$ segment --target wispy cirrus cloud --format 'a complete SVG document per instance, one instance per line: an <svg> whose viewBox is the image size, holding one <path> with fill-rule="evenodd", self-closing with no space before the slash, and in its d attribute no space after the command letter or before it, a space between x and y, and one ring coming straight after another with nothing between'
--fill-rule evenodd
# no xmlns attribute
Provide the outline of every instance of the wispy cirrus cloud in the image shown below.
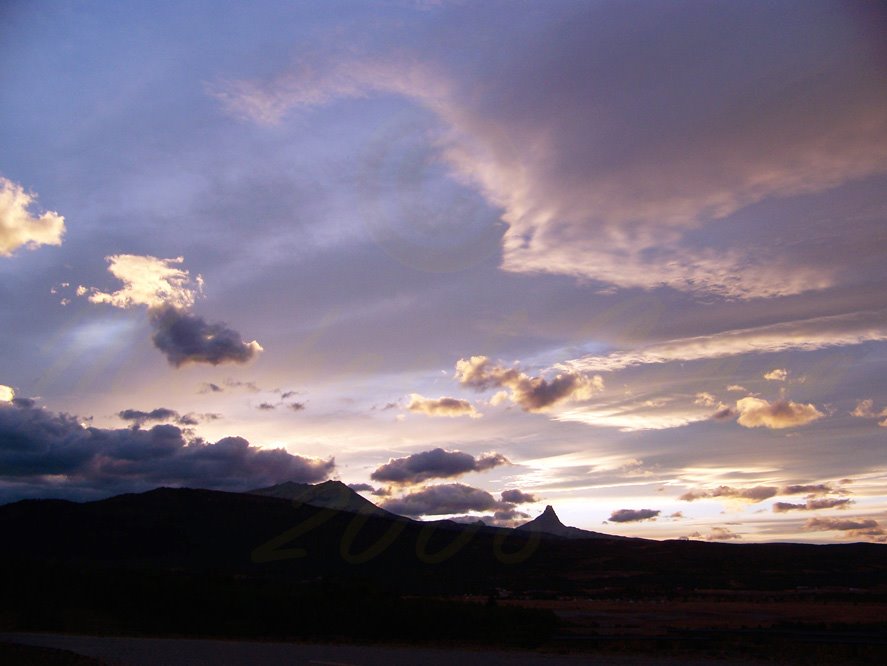
<svg viewBox="0 0 887 666"><path fill-rule="evenodd" d="M513 50L496 45L498 57L464 72L428 48L307 59L270 82L217 81L207 88L230 113L262 123L279 123L289 111L378 94L398 95L432 111L447 129L438 149L455 178L471 186L501 210L508 227L503 239L503 269L516 272L565 274L626 288L652 289L662 286L732 298L778 297L828 287L847 278L839 263L819 250L817 233L801 234L789 222L764 230L776 242L721 242L717 223L754 203L824 191L855 179L887 171L887 121L883 93L883 71L861 52L850 14L829 17L840 25L825 33L815 12L792 12L790 26L776 33L776 27L788 24L785 7L730 8L732 31L722 32L723 16L696 7L662 8L640 15L623 8L590 6L567 13L573 30L522 32ZM857 248L873 266L882 250L826 229L836 247ZM770 63L784 61L790 53L792 66L775 74ZM677 35L688 47L685 53L671 47ZM655 95L657 104L638 104L647 95ZM707 36L727 34L715 47ZM554 10L549 20L555 24L565 16ZM692 143L686 141L688 126L694 128ZM833 55L826 63L820 56L825 49Z"/></svg>
<svg viewBox="0 0 887 666"><path fill-rule="evenodd" d="M887 314L883 310L842 315L827 316L750 328L732 330L710 335L682 338L645 346L632 350L618 351L603 355L590 355L564 362L555 366L574 371L593 372L614 371L637 366L712 359L749 354L761 354L791 351L811 351L887 340ZM733 385L729 390L740 389Z"/></svg>

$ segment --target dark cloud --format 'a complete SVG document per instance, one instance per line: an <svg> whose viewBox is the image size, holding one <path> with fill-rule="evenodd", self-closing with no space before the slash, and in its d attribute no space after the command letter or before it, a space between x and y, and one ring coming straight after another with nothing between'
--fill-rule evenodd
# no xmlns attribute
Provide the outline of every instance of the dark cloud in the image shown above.
<svg viewBox="0 0 887 666"><path fill-rule="evenodd" d="M224 381L226 387L242 389L252 393L257 393L261 391L258 385L253 381L246 381L234 380L229 378Z"/></svg>
<svg viewBox="0 0 887 666"><path fill-rule="evenodd" d="M818 496L833 493L844 493L840 488L835 488L830 484L795 484L786 486L781 489L780 494L784 495L807 494Z"/></svg>
<svg viewBox="0 0 887 666"><path fill-rule="evenodd" d="M525 493L518 489L511 489L501 492L501 499L505 502L516 504L526 503L530 503L539 501L537 497L529 493Z"/></svg>
<svg viewBox="0 0 887 666"><path fill-rule="evenodd" d="M389 500L382 504L383 508L396 514L411 516L457 514L471 511L508 510L510 507L499 502L488 492L461 484L450 484L430 486L402 497Z"/></svg>
<svg viewBox="0 0 887 666"><path fill-rule="evenodd" d="M222 392L225 390L220 386L213 383L203 383L200 388L199 393L203 394L208 393L215 393Z"/></svg>
<svg viewBox="0 0 887 666"><path fill-rule="evenodd" d="M598 375L592 376L581 373L567 371L558 374L550 380L540 377L530 377L517 368L494 363L484 356L473 356L467 359L460 359L456 364L456 378L462 386L484 391L494 388L508 389L512 401L527 412L543 412L561 402L587 400L596 392L603 389L603 379Z"/></svg>
<svg viewBox="0 0 887 666"><path fill-rule="evenodd" d="M659 510L642 509L638 510L626 509L620 509L611 513L608 521L620 523L633 522L637 522L654 519L660 514Z"/></svg>
<svg viewBox="0 0 887 666"><path fill-rule="evenodd" d="M305 403L301 402L293 402L288 405L290 410L298 412L306 409Z"/></svg>
<svg viewBox="0 0 887 666"><path fill-rule="evenodd" d="M285 400L294 396L298 395L298 391L289 390L288 391L282 392L281 395L281 399Z"/></svg>
<svg viewBox="0 0 887 666"><path fill-rule="evenodd" d="M13 398L12 404L18 407L27 409L32 408L36 405L36 400L29 398Z"/></svg>
<svg viewBox="0 0 887 666"><path fill-rule="evenodd" d="M353 490L359 492L375 492L375 488L371 485L366 483L353 483L348 485L348 487Z"/></svg>
<svg viewBox="0 0 887 666"><path fill-rule="evenodd" d="M334 468L334 460L310 459L288 453L283 449L261 449L238 437L225 437L214 443L191 437L179 427L167 424L157 425L147 430L135 428L105 429L84 426L75 416L0 403L0 497L5 500L28 496L42 496L83 498L150 489L157 486L186 486L221 489L233 491L276 484L285 481L317 482L327 478Z"/></svg>
<svg viewBox="0 0 887 666"><path fill-rule="evenodd" d="M782 513L795 510L814 510L836 508L847 508L853 501L846 498L824 498L816 499L812 498L803 503L795 503L777 502L773 504L773 511L777 513Z"/></svg>
<svg viewBox="0 0 887 666"><path fill-rule="evenodd" d="M193 426L207 420L218 420L222 416L214 413L199 414L191 413L182 415L175 410L161 407L162 408L156 408L148 412L134 409L126 409L118 412L117 416L123 420L132 421L136 427L140 427L145 423L150 421L165 422L171 421L184 426Z"/></svg>
<svg viewBox="0 0 887 666"><path fill-rule="evenodd" d="M269 411L277 409L275 408L277 407L273 404L265 402L261 402L257 407L257 409L265 411Z"/></svg>
<svg viewBox="0 0 887 666"><path fill-rule="evenodd" d="M493 515L494 523L501 526L513 523L516 521L529 518L529 514L525 513L514 508L503 508L495 511Z"/></svg>
<svg viewBox="0 0 887 666"><path fill-rule="evenodd" d="M177 411L163 407L154 409L149 412L132 409L126 409L121 411L117 414L120 419L125 420L132 421L139 425L149 421L177 421L181 417Z"/></svg>
<svg viewBox="0 0 887 666"><path fill-rule="evenodd" d="M842 518L811 518L806 521L803 529L814 531L841 531L847 536L853 538L859 538L879 543L887 543L887 530L877 521L873 519L857 518L846 519Z"/></svg>
<svg viewBox="0 0 887 666"><path fill-rule="evenodd" d="M152 337L153 344L165 354L170 364L177 367L190 363L207 363L214 365L225 363L245 363L253 358L262 348L256 341L244 342L239 333L221 323L208 323L201 317L171 306L164 306L150 310L150 319L155 331Z"/></svg>
<svg viewBox="0 0 887 666"><path fill-rule="evenodd" d="M722 497L727 498L749 500L753 502L759 502L779 494L779 490L777 487L765 486L759 486L748 488L736 488L728 486L720 486L714 489L702 489L687 492L679 497L680 500L689 501L706 498L715 498Z"/></svg>
<svg viewBox="0 0 887 666"><path fill-rule="evenodd" d="M421 452L402 458L393 459L376 469L371 475L372 480L401 484L414 484L433 478L454 478L470 472L484 471L509 462L505 457L498 453L485 454L476 458L467 453L436 448L430 451Z"/></svg>

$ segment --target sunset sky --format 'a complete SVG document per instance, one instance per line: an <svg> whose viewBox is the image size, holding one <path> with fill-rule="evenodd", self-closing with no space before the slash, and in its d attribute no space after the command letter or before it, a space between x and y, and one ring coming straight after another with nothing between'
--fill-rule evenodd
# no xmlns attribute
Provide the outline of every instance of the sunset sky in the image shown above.
<svg viewBox="0 0 887 666"><path fill-rule="evenodd" d="M887 542L887 10L876 2L526 2L399 0L368 2L12 2L0 10L0 503L39 496L88 500L165 485L244 490L287 480L341 479L379 505L418 518L479 516L491 524L515 525L553 505L565 524L621 535L737 541Z"/></svg>

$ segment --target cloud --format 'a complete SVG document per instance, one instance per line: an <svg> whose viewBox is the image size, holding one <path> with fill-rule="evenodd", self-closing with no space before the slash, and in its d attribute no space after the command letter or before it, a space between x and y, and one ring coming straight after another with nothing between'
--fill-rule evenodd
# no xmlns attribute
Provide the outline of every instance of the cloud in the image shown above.
<svg viewBox="0 0 887 666"><path fill-rule="evenodd" d="M750 393L747 389L740 385L735 384L727 386L726 390L730 392Z"/></svg>
<svg viewBox="0 0 887 666"><path fill-rule="evenodd" d="M742 539L742 536L725 527L716 526L711 528L710 533L704 538L709 541L721 541Z"/></svg>
<svg viewBox="0 0 887 666"><path fill-rule="evenodd" d="M852 416L862 418L882 418L878 425L882 427L887 427L887 408L883 409L879 412L875 411L873 400L869 399L865 399L859 401L854 409L851 413Z"/></svg>
<svg viewBox="0 0 887 666"><path fill-rule="evenodd" d="M223 392L224 388L214 383L205 382L201 384L201 387L198 392L202 394L211 393L216 393Z"/></svg>
<svg viewBox="0 0 887 666"><path fill-rule="evenodd" d="M794 507L828 508L827 503L834 502L833 506L840 506L843 502L835 500L823 500L823 504L817 505L821 501L813 498L833 493L846 494L846 491L826 483L819 484L792 484L781 487L771 486L758 486L743 488L722 485L712 489L696 489L683 494L678 499L685 501L692 501L709 498L722 498L742 500L746 500L756 503L778 495L791 495L808 494L808 505L786 505Z"/></svg>
<svg viewBox="0 0 887 666"><path fill-rule="evenodd" d="M454 478L470 472L481 472L510 462L499 453L484 454L476 458L467 453L438 448L401 458L393 459L376 469L371 475L371 480L401 484L414 484L433 478Z"/></svg>
<svg viewBox="0 0 887 666"><path fill-rule="evenodd" d="M765 380L776 381L780 381L785 382L788 376L788 370L783 368L776 368L766 373L764 373L763 377Z"/></svg>
<svg viewBox="0 0 887 666"><path fill-rule="evenodd" d="M501 509L509 509L487 492L482 490L461 484L456 483L430 486L402 497L389 500L382 504L382 508L396 514L408 516L437 515L464 513L470 511L483 511Z"/></svg>
<svg viewBox="0 0 887 666"><path fill-rule="evenodd" d="M849 537L865 539L881 543L887 543L887 531L875 519L853 518L817 518L809 518L805 523L804 529L811 531L842 531Z"/></svg>
<svg viewBox="0 0 887 666"><path fill-rule="evenodd" d="M805 425L825 416L812 404L802 404L787 400L778 400L771 403L759 398L748 396L737 401L736 410L739 414L737 422L746 428L764 427L772 429L781 429Z"/></svg>
<svg viewBox="0 0 887 666"><path fill-rule="evenodd" d="M288 404L288 408L293 411L296 412L302 411L306 409L306 404L302 402L293 402Z"/></svg>
<svg viewBox="0 0 887 666"><path fill-rule="evenodd" d="M773 511L776 513L784 513L789 511L798 510L806 511L815 510L836 508L841 509L847 508L853 501L847 498L822 498L820 499L809 499L803 504L795 503L777 502L773 504Z"/></svg>
<svg viewBox="0 0 887 666"><path fill-rule="evenodd" d="M713 489L706 489L690 491L681 495L678 499L685 501L694 501L698 499L709 498L724 498L746 500L754 502L759 502L779 494L779 488L772 486L757 486L749 488L738 488L727 486L720 486Z"/></svg>
<svg viewBox="0 0 887 666"><path fill-rule="evenodd" d="M518 489L510 489L508 490L502 491L501 496L502 501L515 504L528 503L532 503L540 500L534 495L529 493L525 493Z"/></svg>
<svg viewBox="0 0 887 666"><path fill-rule="evenodd" d="M581 373L570 371L557 374L553 379L547 380L542 377L530 377L516 368L492 363L486 356L473 356L467 359L460 359L456 364L455 376L461 385L480 391L496 388L506 388L510 390L510 399L527 412L541 412L546 411L563 402L588 400L595 392L603 390L603 379L598 375L591 377Z"/></svg>
<svg viewBox="0 0 887 666"><path fill-rule="evenodd" d="M731 330L710 335L676 339L631 350L619 351L604 355L590 355L558 364L559 368L580 372L613 371L642 365L701 360L756 353L771 353L789 351L813 351L832 347L855 345L873 341L887 341L887 311L873 311L813 318L758 327ZM738 386L730 386L729 391L738 390Z"/></svg>
<svg viewBox="0 0 887 666"><path fill-rule="evenodd" d="M184 415L180 415L177 411L167 408L160 408L156 408L148 412L134 409L126 409L121 411L117 414L119 418L133 422L138 427L149 421L157 421L161 422L170 421L174 421L181 425L189 426L196 425L200 422L201 417L208 417L208 420L215 420L219 415L212 414L197 416L199 415L191 413Z"/></svg>
<svg viewBox="0 0 887 666"><path fill-rule="evenodd" d="M717 398L711 394L707 392L701 392L696 394L694 401L694 404L701 406L709 407L713 407L718 404Z"/></svg>
<svg viewBox="0 0 887 666"><path fill-rule="evenodd" d="M626 509L621 509L612 512L607 521L620 523L633 522L637 522L655 519L661 512L658 510L642 509L638 510Z"/></svg>
<svg viewBox="0 0 887 666"><path fill-rule="evenodd" d="M471 185L502 211L508 227L503 239L502 268L514 272L565 274L627 288L669 288L740 298L773 297L828 287L844 277L836 265L859 240L859 235L823 229L835 258L822 250L823 234L800 232L796 219L772 223L760 233L736 240L723 233L722 220L755 203L820 192L887 170L883 74L873 41L855 23L854 12L800 11L777 3L763 8L737 3L720 12L694 4L646 9L594 4L552 10L537 30L509 33L509 23L494 26L504 37L494 45L470 42L477 55L468 71L441 56L437 65L433 46L389 53L306 58L271 82L219 81L208 88L229 113L265 124L279 123L289 111L378 94L400 95L434 113L446 130L438 150L458 180ZM454 21L451 29L466 39L484 19L473 14L471 31ZM862 246L866 259L881 256L882 248Z"/></svg>
<svg viewBox="0 0 887 666"><path fill-rule="evenodd" d="M374 492L375 488L371 485L366 483L352 483L347 485L349 488L357 492Z"/></svg>
<svg viewBox="0 0 887 666"><path fill-rule="evenodd" d="M150 320L155 329L152 339L155 346L164 353L171 365L178 367L190 363L207 363L213 365L224 363L246 363L263 350L257 341L245 342L239 333L221 323L208 323L201 317L168 306L151 309Z"/></svg>
<svg viewBox="0 0 887 666"><path fill-rule="evenodd" d="M822 483L818 484L794 484L785 486L781 489L779 494L784 495L809 494L812 496L820 496L832 493L846 494L843 490L835 487L827 483Z"/></svg>
<svg viewBox="0 0 887 666"><path fill-rule="evenodd" d="M189 272L177 265L183 263L183 258L161 259L151 256L121 254L107 257L109 271L124 284L115 292L104 292L96 288L78 287L77 294L88 298L92 303L106 303L122 309L147 305L150 322L154 329L152 340L156 348L165 354L169 363L176 368L190 363L207 363L213 365L224 363L246 363L263 350L257 341L244 342L240 334L222 323L209 323L201 317L190 313L190 309L202 293L204 279L199 275L192 279ZM215 384L204 384L201 392L218 392L222 388Z"/></svg>
<svg viewBox="0 0 887 666"><path fill-rule="evenodd" d="M268 411L275 410L276 406L273 404L265 402L261 402L257 407L257 409L264 411Z"/></svg>
<svg viewBox="0 0 887 666"><path fill-rule="evenodd" d="M412 393L407 407L408 411L425 414L430 416L455 417L468 416L472 418L479 418L481 415L469 401L450 397L441 397L436 399L426 398L418 394Z"/></svg>
<svg viewBox="0 0 887 666"><path fill-rule="evenodd" d="M9 402L13 401L15 397L15 391L11 387L4 385L0 385L0 403Z"/></svg>
<svg viewBox="0 0 887 666"><path fill-rule="evenodd" d="M168 259L161 259L151 256L121 254L106 257L109 272L124 284L121 288L113 292L104 292L96 288L86 288L81 286L78 290L78 295L88 295L88 299L94 303L105 303L124 309L142 305L152 308L167 306L186 309L194 305L196 299L202 292L203 280L200 275L192 279L188 270L176 266L183 263L183 257Z"/></svg>
<svg viewBox="0 0 887 666"><path fill-rule="evenodd" d="M27 496L90 497L145 490L159 486L187 486L237 491L287 481L316 482L327 478L335 467L333 459L324 460L301 457L280 449L265 449L254 446L241 437L225 437L214 443L209 443L173 425L156 425L147 430L135 428L104 429L85 426L74 416L37 409L28 409L2 403L0 409L0 493L5 500Z"/></svg>
<svg viewBox="0 0 887 666"><path fill-rule="evenodd" d="M19 248L35 249L41 245L60 245L65 231L64 217L53 211L48 211L39 215L34 215L28 210L36 199L35 195L25 191L22 186L0 175L0 256L10 256Z"/></svg>
<svg viewBox="0 0 887 666"><path fill-rule="evenodd" d="M869 399L859 400L851 414L853 416L861 418L873 418L879 415L873 410L873 400Z"/></svg>

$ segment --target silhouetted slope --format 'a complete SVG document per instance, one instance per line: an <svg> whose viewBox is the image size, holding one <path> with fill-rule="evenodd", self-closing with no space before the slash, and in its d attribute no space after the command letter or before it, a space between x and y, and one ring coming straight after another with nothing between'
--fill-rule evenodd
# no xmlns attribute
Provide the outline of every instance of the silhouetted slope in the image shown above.
<svg viewBox="0 0 887 666"><path fill-rule="evenodd" d="M310 484L294 482L287 482L268 487L247 491L251 494L290 500L307 504L314 506L358 513L366 513L383 516L394 517L390 512L385 511L363 497L340 481L331 480L318 484Z"/></svg>
<svg viewBox="0 0 887 666"><path fill-rule="evenodd" d="M552 506L548 505L540 516L515 528L515 529L530 532L537 532L572 539L623 539L627 537L601 533L564 525L557 516Z"/></svg>

